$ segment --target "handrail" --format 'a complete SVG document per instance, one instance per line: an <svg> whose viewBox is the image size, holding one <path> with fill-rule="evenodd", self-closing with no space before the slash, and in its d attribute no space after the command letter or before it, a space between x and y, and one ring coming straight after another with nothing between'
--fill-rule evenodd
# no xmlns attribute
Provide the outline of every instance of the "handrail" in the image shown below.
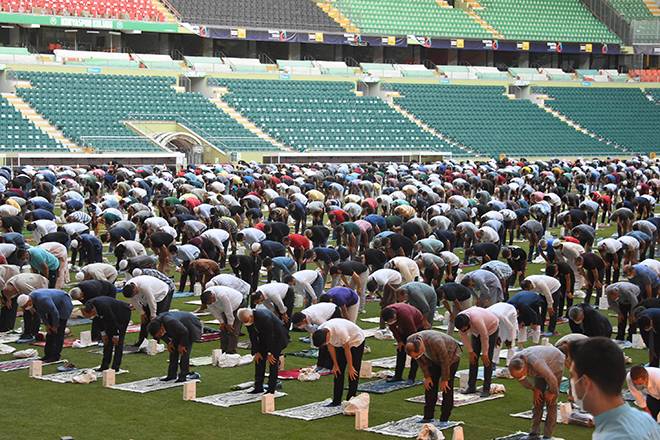
<svg viewBox="0 0 660 440"><path fill-rule="evenodd" d="M182 16L179 12L169 1L170 0L160 0L163 5L177 18L177 21L181 22L183 21Z"/></svg>

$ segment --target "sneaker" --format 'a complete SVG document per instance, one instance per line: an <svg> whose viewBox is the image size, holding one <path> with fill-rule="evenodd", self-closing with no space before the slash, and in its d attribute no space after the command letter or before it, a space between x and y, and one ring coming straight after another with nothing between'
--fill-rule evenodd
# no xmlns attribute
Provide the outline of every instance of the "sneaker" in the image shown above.
<svg viewBox="0 0 660 440"><path fill-rule="evenodd" d="M325 404L324 407L337 407L341 405L341 403L330 402L330 403Z"/></svg>
<svg viewBox="0 0 660 440"><path fill-rule="evenodd" d="M264 389L263 388L261 389L252 389L252 390L247 392L247 394L260 394L264 393Z"/></svg>
<svg viewBox="0 0 660 440"><path fill-rule="evenodd" d="M486 391L483 391L479 394L480 398L485 398L490 397L490 392Z"/></svg>
<svg viewBox="0 0 660 440"><path fill-rule="evenodd" d="M162 378L159 380L165 382L171 381L176 379L176 376L167 376Z"/></svg>
<svg viewBox="0 0 660 440"><path fill-rule="evenodd" d="M315 370L315 372L321 375L328 374L329 374L333 371L330 369L317 367Z"/></svg>
<svg viewBox="0 0 660 440"><path fill-rule="evenodd" d="M418 423L423 424L429 423L433 423L434 421L434 419L433 419L421 418Z"/></svg>
<svg viewBox="0 0 660 440"><path fill-rule="evenodd" d="M389 376L386 380L387 383L401 382L404 380L400 377L392 376L390 378Z"/></svg>
<svg viewBox="0 0 660 440"><path fill-rule="evenodd" d="M29 336L27 337L22 337L18 339L15 343L18 344L25 344L35 342L36 338L33 336Z"/></svg>
<svg viewBox="0 0 660 440"><path fill-rule="evenodd" d="M475 394L477 393L476 388L465 388L459 391L463 394Z"/></svg>
<svg viewBox="0 0 660 440"><path fill-rule="evenodd" d="M196 372L193 372L187 375L187 380L197 380L201 379L201 375L200 374Z"/></svg>

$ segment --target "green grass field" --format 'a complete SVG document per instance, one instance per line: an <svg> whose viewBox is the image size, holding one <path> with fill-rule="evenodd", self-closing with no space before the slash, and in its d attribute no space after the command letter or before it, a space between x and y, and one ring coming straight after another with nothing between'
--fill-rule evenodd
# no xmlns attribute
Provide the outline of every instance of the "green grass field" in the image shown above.
<svg viewBox="0 0 660 440"><path fill-rule="evenodd" d="M186 438L207 439L217 438L244 439L263 437L278 439L321 439L350 438L373 439L385 437L376 434L354 431L354 418L341 416L308 422L262 414L258 403L225 409L213 406L183 401L181 387L142 395L103 388L100 381L88 385L58 384L29 378L26 369L14 372L0 373L0 386L5 415L0 432L0 439L57 439L66 435L82 440L94 439L135 440ZM469 440L485 440L529 429L531 421L510 417L509 414L531 409L531 393L512 380L493 379L495 383L503 383L508 391L502 399L454 409L451 419L464 421L465 438ZM372 395L369 418L370 426L422 413L423 405L405 402L406 398L424 394L421 386L384 395ZM254 367L250 365L236 368L222 369L208 366L195 369L203 375L196 394L202 396L230 391L230 386L253 379ZM287 408L325 399L332 395L332 377L323 377L319 381L303 383L295 381L284 381L283 390L289 395L276 400L276 408ZM116 377L119 383L165 375L167 366L167 352L152 357L141 354L125 355L122 367L131 373ZM89 353L87 349L64 349L63 357L82 368L98 366L102 356ZM366 360L395 355L394 341L379 341L371 338L367 340L372 353L364 355ZM572 440L591 439L592 429L558 424L555 436ZM192 357L209 355L212 349L219 348L219 341L195 344ZM286 360L286 369L312 365L313 361L289 356ZM308 347L297 339L305 333L292 332L292 341L287 350L289 352ZM646 351L628 349L626 353L635 363L646 362ZM187 299L173 300L172 308L191 311L196 307L183 304ZM378 316L378 303L369 303L367 316ZM528 267L528 274L541 273L542 265L534 264ZM613 233L613 227L599 229L599 238ZM569 333L569 325L564 324L557 326L561 335ZM75 335L89 326L78 326L71 328ZM55 366L44 367L44 374L55 372ZM461 368L467 368L467 355L463 355ZM137 334L127 336L127 343L133 343ZM358 323L365 328L375 327L373 323ZM10 360L12 356L0 356L0 360ZM445 431L446 438L451 438L451 431ZM566 401L566 395L560 395L560 401ZM137 313L133 321L140 322Z"/></svg>

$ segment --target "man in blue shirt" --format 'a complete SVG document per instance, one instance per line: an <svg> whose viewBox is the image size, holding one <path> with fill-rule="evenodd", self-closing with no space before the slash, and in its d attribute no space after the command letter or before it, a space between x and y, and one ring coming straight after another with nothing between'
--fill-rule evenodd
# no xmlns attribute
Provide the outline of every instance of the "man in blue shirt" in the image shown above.
<svg viewBox="0 0 660 440"><path fill-rule="evenodd" d="M597 440L660 440L660 427L648 414L631 407L623 399L621 393L626 374L624 356L622 351L611 339L602 337L595 337L573 342L569 346L570 356L573 361L570 380L576 404L594 416L595 428L592 439Z"/></svg>
<svg viewBox="0 0 660 440"><path fill-rule="evenodd" d="M60 264L58 259L51 253L39 247L31 247L27 249L19 249L17 252L18 259L25 264L29 264L34 272L38 273L48 279L49 284L49 288L54 288L56 283Z"/></svg>
<svg viewBox="0 0 660 440"><path fill-rule="evenodd" d="M653 270L642 264L636 264L632 266L625 266L624 271L630 282L636 285L640 288L641 296L640 300L658 296L660 288L660 278Z"/></svg>
<svg viewBox="0 0 660 440"><path fill-rule="evenodd" d="M23 308L25 313L36 313L46 326L47 331L44 355L41 360L47 363L59 361L63 347L66 325L73 309L71 298L67 293L61 290L53 289L37 289L28 295L19 295L17 302L19 307Z"/></svg>
<svg viewBox="0 0 660 440"><path fill-rule="evenodd" d="M355 322L357 318L359 306L359 297L356 291L347 287L342 287L338 286L330 289L320 297L320 302L332 302L340 308L343 318L350 320L351 322Z"/></svg>

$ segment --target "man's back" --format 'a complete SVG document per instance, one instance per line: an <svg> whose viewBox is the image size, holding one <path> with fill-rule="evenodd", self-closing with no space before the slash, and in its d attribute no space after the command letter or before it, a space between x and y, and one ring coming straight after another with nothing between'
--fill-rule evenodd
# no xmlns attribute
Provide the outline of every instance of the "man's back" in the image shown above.
<svg viewBox="0 0 660 440"><path fill-rule="evenodd" d="M630 407L626 402L618 407L594 417L596 427L593 433L592 440L660 440L660 427L648 414Z"/></svg>

